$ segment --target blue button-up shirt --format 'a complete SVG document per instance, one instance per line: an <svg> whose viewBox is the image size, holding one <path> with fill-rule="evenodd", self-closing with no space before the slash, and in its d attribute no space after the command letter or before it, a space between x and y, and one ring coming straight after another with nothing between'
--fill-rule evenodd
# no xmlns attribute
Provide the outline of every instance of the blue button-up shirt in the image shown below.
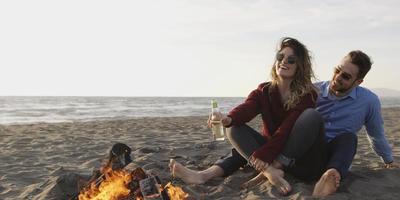
<svg viewBox="0 0 400 200"><path fill-rule="evenodd" d="M359 86L354 88L348 95L339 98L329 92L329 81L325 81L316 83L315 84L320 91L319 92L316 108L323 116L325 124L326 138L328 142L340 134L357 134L364 124L365 125L368 135L367 135L372 145L372 147L377 154L382 157L383 161L386 163L393 161L392 152L391 148L388 143L384 134L383 121L381 114L381 105L378 97L374 93L367 89Z"/></svg>

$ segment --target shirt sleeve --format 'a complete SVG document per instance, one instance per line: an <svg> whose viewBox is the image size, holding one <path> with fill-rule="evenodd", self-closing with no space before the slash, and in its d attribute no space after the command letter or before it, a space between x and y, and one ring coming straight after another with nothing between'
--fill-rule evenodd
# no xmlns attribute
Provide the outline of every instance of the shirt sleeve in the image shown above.
<svg viewBox="0 0 400 200"><path fill-rule="evenodd" d="M262 92L262 88L261 90L259 85L259 88L251 92L246 99L245 102L239 105L230 111L228 115L232 120L231 124L228 126L237 125L242 125L250 121L260 113L261 107L259 100L261 98Z"/></svg>
<svg viewBox="0 0 400 200"><path fill-rule="evenodd" d="M385 163L389 163L393 161L392 150L385 136L384 132L382 115L381 114L381 105L378 97L376 95L373 101L374 102L371 102L365 125L366 126L367 134L369 140L373 149L382 159Z"/></svg>
<svg viewBox="0 0 400 200"><path fill-rule="evenodd" d="M266 162L270 164L279 154L283 149L289 135L296 121L303 111L308 108L315 108L315 101L317 97L317 93L311 93L313 94L308 94L304 96L298 104L293 108L288 111L290 112L288 115L274 133L271 138L269 138L267 142L253 153L253 156Z"/></svg>

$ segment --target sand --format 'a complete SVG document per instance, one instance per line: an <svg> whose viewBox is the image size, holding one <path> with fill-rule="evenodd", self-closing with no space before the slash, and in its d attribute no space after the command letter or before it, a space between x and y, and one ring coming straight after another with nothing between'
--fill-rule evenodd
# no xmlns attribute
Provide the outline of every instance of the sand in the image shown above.
<svg viewBox="0 0 400 200"><path fill-rule="evenodd" d="M163 183L171 181L176 185L182 187L194 199L312 199L311 195L314 183L304 183L290 176L285 176L294 189L289 196L283 197L267 182L251 189L240 189L240 184L255 176L255 171L247 167L226 178L218 178L201 185L188 185L178 180L173 180L169 173L168 162L172 158L184 164L193 169L204 169L211 165L220 157L229 154L231 146L228 141L222 142L211 142L211 132L206 125L207 117L198 117L144 118L137 119L63 123L40 123L28 125L0 125L0 199L67 199L77 191L77 180L79 176L87 178L106 156L108 151L115 142L122 142L128 144L133 150L132 154L134 163L146 169L157 172ZM365 136L365 131L360 131L358 149L349 177L343 181L337 193L327 199L400 199L400 169L383 169L381 159L373 153ZM395 159L400 161L400 108L386 108L382 110L384 118L386 134L393 149ZM258 128L260 122L256 120L251 126Z"/></svg>

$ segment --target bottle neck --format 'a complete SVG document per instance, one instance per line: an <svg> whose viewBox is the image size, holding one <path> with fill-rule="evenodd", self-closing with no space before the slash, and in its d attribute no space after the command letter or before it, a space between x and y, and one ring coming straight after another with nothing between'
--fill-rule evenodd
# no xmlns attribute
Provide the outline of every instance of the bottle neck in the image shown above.
<svg viewBox="0 0 400 200"><path fill-rule="evenodd" d="M215 107L213 107L211 111L214 112L219 112L220 111L218 107L213 108Z"/></svg>

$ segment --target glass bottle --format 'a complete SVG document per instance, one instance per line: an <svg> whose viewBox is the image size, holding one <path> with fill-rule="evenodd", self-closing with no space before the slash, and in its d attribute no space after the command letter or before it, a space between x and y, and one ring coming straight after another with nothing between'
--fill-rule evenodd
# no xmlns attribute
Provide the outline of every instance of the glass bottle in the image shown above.
<svg viewBox="0 0 400 200"><path fill-rule="evenodd" d="M212 109L211 110L211 127L213 135L213 139L217 141L221 141L225 140L224 129L224 128L221 122L222 116L223 116L218 107L218 105L217 101L213 99L214 100L211 100Z"/></svg>

